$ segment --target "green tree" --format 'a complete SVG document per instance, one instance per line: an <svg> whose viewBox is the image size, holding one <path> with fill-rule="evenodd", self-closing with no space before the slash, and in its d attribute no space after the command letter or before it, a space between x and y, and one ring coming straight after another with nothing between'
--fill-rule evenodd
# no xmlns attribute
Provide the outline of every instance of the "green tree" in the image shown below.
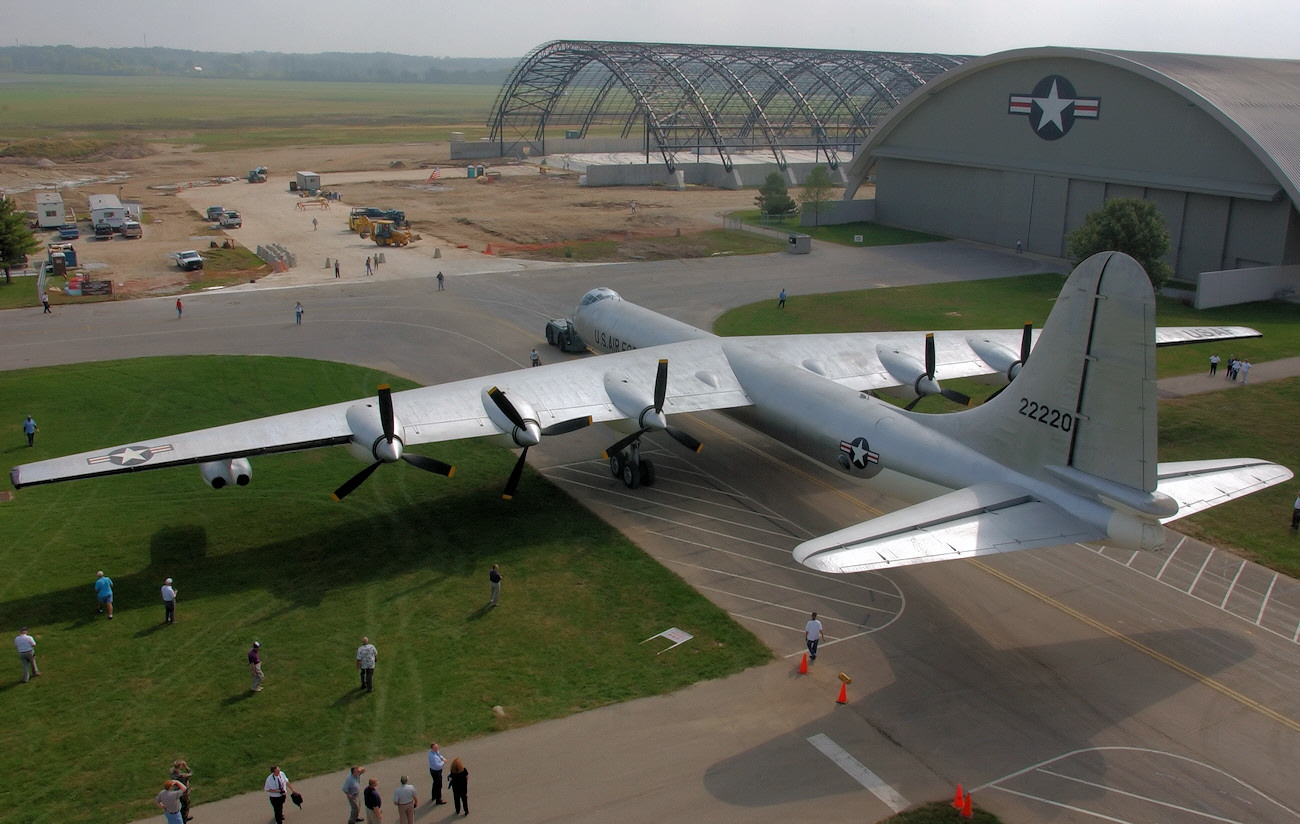
<svg viewBox="0 0 1300 824"><path fill-rule="evenodd" d="M25 263L27 255L39 249L40 244L28 227L26 212L19 210L15 201L9 198L0 198L0 266L4 267L7 284L9 280L9 268Z"/></svg>
<svg viewBox="0 0 1300 824"><path fill-rule="evenodd" d="M1138 198L1116 198L1108 201L1099 209L1088 214L1082 226L1067 235L1067 252L1076 265L1091 255L1104 251L1120 251L1132 257L1142 265L1156 289L1160 288L1172 274L1171 268L1163 259L1170 249L1171 243L1164 219L1154 203Z"/></svg>
<svg viewBox="0 0 1300 824"><path fill-rule="evenodd" d="M831 180L828 170L822 166L816 166L811 170L806 179L799 197L799 203L806 210L810 210L814 217L814 226L818 226L820 214L831 202L834 190L834 185Z"/></svg>
<svg viewBox="0 0 1300 824"><path fill-rule="evenodd" d="M764 183L759 189L759 193L754 201L764 215L783 215L793 210L795 206L794 200L789 196L786 184L780 172L772 172L767 177Z"/></svg>

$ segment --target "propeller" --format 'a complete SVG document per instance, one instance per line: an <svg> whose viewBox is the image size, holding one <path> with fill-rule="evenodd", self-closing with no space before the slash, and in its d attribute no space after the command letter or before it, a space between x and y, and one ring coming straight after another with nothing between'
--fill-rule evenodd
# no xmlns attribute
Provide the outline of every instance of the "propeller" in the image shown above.
<svg viewBox="0 0 1300 824"><path fill-rule="evenodd" d="M539 442L541 436L564 434L591 425L592 418L587 416L561 421L541 429L535 421L526 420L506 395L497 387L492 387L487 393L497 407L517 430L514 441L523 447L509 477L502 497L508 500L513 498L519 484L529 448ZM526 442L520 443L520 435L524 435Z"/></svg>
<svg viewBox="0 0 1300 824"><path fill-rule="evenodd" d="M390 386L382 383L378 388L378 408L382 433L371 445L371 451L376 460L354 475L334 492L332 497L336 501L340 501L366 481L381 464L394 462L400 459L422 470L449 477L454 473L454 467L427 456L404 453L402 441L395 435L395 419Z"/></svg>
<svg viewBox="0 0 1300 824"><path fill-rule="evenodd" d="M928 395L938 394L962 406L971 406L971 398L965 394L949 389L942 388L934 379L934 375L936 368L936 353L933 333L927 333L925 340L925 371L923 375L919 376L914 387L918 396L904 408L909 411L924 397Z"/></svg>
<svg viewBox="0 0 1300 824"><path fill-rule="evenodd" d="M662 418L662 413L666 395L668 368L668 359L660 359L657 367L652 406L642 412L640 421L642 425L639 430L621 439L604 451L603 457L607 458L612 454L616 454L653 429L660 428L684 447L694 452L699 452L703 445L698 440L682 430L668 425ZM644 425L645 412L653 411L659 420L652 425Z"/></svg>
<svg viewBox="0 0 1300 824"><path fill-rule="evenodd" d="M1032 323L1025 323L1022 332L1022 337L1019 355L1019 360L1011 364L1007 369L1008 383L998 388L983 402L990 402L1009 386L1027 361L1032 347Z"/></svg>

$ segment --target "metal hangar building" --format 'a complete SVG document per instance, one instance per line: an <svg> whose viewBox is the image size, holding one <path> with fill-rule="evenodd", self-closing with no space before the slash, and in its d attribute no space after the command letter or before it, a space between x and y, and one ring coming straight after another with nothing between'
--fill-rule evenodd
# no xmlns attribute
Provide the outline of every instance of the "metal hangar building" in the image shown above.
<svg viewBox="0 0 1300 824"><path fill-rule="evenodd" d="M1232 283L1243 284L1243 268L1256 270L1257 287L1271 294L1281 267L1300 264L1300 61L1047 47L1010 51L974 59L925 84L889 113L866 140L848 168L845 201L837 208L838 219L868 219L1011 248L1021 243L1027 251L1065 258L1065 236L1110 197L1138 197L1155 203L1166 219L1173 245L1168 260L1177 278L1195 281L1202 273L1236 270ZM860 188L874 182L874 199L855 200Z"/></svg>

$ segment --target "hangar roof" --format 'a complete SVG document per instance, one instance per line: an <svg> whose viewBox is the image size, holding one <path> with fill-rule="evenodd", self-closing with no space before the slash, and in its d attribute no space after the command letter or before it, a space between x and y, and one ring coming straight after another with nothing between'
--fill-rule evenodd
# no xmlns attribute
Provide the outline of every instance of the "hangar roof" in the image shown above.
<svg viewBox="0 0 1300 824"><path fill-rule="evenodd" d="M933 80L893 110L865 144L849 169L850 186L846 196L851 197L871 166L871 150L885 139L892 127L933 92L991 66L1030 59L1063 58L1093 60L1138 74L1183 96L1200 107L1232 133L1271 171L1294 204L1300 204L1300 61L1223 56L1045 47L1003 52L972 60Z"/></svg>

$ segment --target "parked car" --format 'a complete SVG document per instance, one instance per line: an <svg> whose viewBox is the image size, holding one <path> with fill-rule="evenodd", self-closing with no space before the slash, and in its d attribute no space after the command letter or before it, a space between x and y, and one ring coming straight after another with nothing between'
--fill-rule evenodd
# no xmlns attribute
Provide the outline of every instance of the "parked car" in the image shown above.
<svg viewBox="0 0 1300 824"><path fill-rule="evenodd" d="M58 228L60 239L63 240L72 240L80 238L78 227L74 224L64 224Z"/></svg>
<svg viewBox="0 0 1300 824"><path fill-rule="evenodd" d="M175 253L175 256L178 267L185 271L203 270L204 266L204 261L201 255L195 250L189 250Z"/></svg>
<svg viewBox="0 0 1300 824"><path fill-rule="evenodd" d="M213 222L218 221L225 212L224 207L217 205L219 206L209 206L206 211L206 215L208 220Z"/></svg>
<svg viewBox="0 0 1300 824"><path fill-rule="evenodd" d="M221 215L219 220L220 224L223 228L238 228L242 227L242 218L239 212L231 210L227 210Z"/></svg>
<svg viewBox="0 0 1300 824"><path fill-rule="evenodd" d="M143 236L143 232L141 224L135 221L127 221L123 223L122 234L124 238L139 238Z"/></svg>
<svg viewBox="0 0 1300 824"><path fill-rule="evenodd" d="M113 227L106 223L101 223L94 226L94 235L97 240L111 240L114 233Z"/></svg>

